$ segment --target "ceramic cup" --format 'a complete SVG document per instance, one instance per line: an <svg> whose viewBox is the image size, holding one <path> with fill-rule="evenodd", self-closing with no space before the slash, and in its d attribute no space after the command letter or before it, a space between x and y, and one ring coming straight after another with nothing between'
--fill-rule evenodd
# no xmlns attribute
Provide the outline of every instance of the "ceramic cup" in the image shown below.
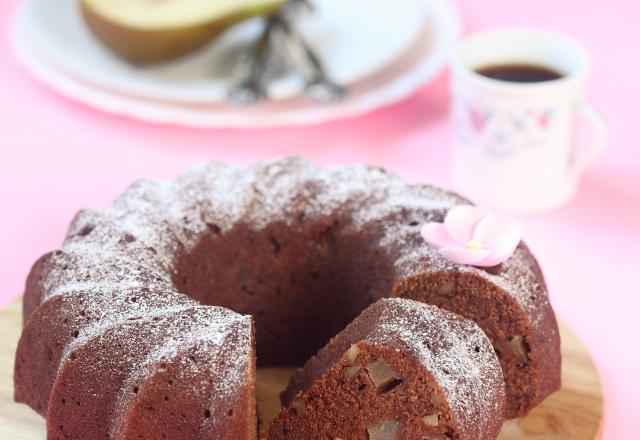
<svg viewBox="0 0 640 440"><path fill-rule="evenodd" d="M584 46L570 37L552 32L532 29L499 29L474 34L463 42L454 56L452 67L453 75L452 86L454 137L453 172L460 191L480 203L485 203L500 209L522 212L536 212L556 207L567 201L576 191L581 174L594 160L606 144L607 132L604 121L594 109L583 102L586 81L591 67L591 56ZM493 79L477 74L476 70L485 67L511 64L528 64L548 67L564 76L558 79L533 83L519 83ZM582 116L593 125L593 138L589 145L577 145L577 123Z"/></svg>

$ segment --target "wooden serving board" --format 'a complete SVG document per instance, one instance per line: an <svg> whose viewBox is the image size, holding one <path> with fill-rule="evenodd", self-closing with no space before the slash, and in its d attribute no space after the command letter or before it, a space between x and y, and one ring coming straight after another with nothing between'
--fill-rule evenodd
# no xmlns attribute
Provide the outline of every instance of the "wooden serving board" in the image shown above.
<svg viewBox="0 0 640 440"><path fill-rule="evenodd" d="M598 374L583 344L565 326L561 325L563 364L562 378L563 386L561 390L551 396L525 418L506 422L498 440L591 440L599 438L603 409L602 390ZM25 440L45 440L45 424L43 419L25 405L17 404L13 402L13 369L14 353L21 329L21 303L19 299L0 312L0 439ZM263 428L273 419L279 410L278 392L284 389L293 370L284 368L271 368L258 370L258 397L260 418L265 421Z"/></svg>

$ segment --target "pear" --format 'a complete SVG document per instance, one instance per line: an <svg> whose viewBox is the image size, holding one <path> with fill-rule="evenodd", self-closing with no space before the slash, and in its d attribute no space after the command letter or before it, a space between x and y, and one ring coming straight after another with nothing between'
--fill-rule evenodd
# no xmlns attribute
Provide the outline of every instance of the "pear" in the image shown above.
<svg viewBox="0 0 640 440"><path fill-rule="evenodd" d="M191 53L204 45L216 36L238 22L252 17L270 14L283 5L288 0L80 0L82 13L88 26L98 39L116 53L130 62L143 64L167 61Z"/></svg>

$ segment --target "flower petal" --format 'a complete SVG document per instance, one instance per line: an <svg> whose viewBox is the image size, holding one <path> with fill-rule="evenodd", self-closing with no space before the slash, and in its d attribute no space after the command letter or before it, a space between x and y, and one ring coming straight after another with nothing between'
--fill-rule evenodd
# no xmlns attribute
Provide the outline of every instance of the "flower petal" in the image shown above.
<svg viewBox="0 0 640 440"><path fill-rule="evenodd" d="M487 248L491 249L492 253L487 259L482 261L482 266L486 267L490 266L494 266L505 261L511 257L515 251L520 241L513 241L510 236L505 238L493 240L487 244Z"/></svg>
<svg viewBox="0 0 640 440"><path fill-rule="evenodd" d="M510 256L511 255L490 255L490 256L483 260L475 264L474 265L474 266L481 267L491 267L496 266L502 263L507 260Z"/></svg>
<svg viewBox="0 0 640 440"><path fill-rule="evenodd" d="M490 243L496 240L505 241L509 243L515 243L514 248L521 239L522 232L519 223L514 219L508 216L489 214L480 220L475 227L472 238L482 243L489 248L493 247Z"/></svg>
<svg viewBox="0 0 640 440"><path fill-rule="evenodd" d="M476 265L486 259L491 255L491 250L485 249L477 250L473 250L463 246L452 246L448 247L440 248L439 252L443 257L452 262L460 264L471 265Z"/></svg>
<svg viewBox="0 0 640 440"><path fill-rule="evenodd" d="M450 235L459 243L465 246L469 241L473 239L473 234L477 224L478 224L485 215L481 210L473 206L467 205L453 207L447 214L444 221L445 226Z"/></svg>
<svg viewBox="0 0 640 440"><path fill-rule="evenodd" d="M456 243L444 226L444 224L440 223L431 222L424 225L421 230L421 235L428 243L437 248L452 246L456 245Z"/></svg>

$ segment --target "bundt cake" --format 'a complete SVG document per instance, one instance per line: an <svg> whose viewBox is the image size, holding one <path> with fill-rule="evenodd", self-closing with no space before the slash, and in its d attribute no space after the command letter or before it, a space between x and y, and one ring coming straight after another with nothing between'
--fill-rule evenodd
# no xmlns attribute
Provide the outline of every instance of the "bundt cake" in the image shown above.
<svg viewBox="0 0 640 440"><path fill-rule="evenodd" d="M387 296L415 299L447 309L477 322L491 341L500 360L506 383L508 417L521 416L560 386L559 333L541 272L529 249L521 242L511 259L487 269L450 263L420 237L421 224L442 220L449 208L469 203L458 195L426 185L411 185L379 168L363 166L321 168L303 159L288 158L246 167L233 167L215 163L205 164L170 182L138 181L105 209L81 211L73 221L61 249L44 255L35 263L27 280L23 306L24 327L15 358L15 398L47 417L49 438L78 438L78 430L95 429L96 438L129 438L137 430L153 429L158 438L192 438L195 431L202 438L249 438L254 425L254 341L248 314L255 321L255 348L259 365L301 365L369 305Z"/></svg>
<svg viewBox="0 0 640 440"><path fill-rule="evenodd" d="M377 440L418 440L431 439L492 440L497 437L503 422L505 399L504 383L499 363L488 339L476 324L439 308L410 300L394 298L380 300L369 307L294 374L289 386L283 394L284 407L270 427L269 439L307 440L322 439Z"/></svg>

